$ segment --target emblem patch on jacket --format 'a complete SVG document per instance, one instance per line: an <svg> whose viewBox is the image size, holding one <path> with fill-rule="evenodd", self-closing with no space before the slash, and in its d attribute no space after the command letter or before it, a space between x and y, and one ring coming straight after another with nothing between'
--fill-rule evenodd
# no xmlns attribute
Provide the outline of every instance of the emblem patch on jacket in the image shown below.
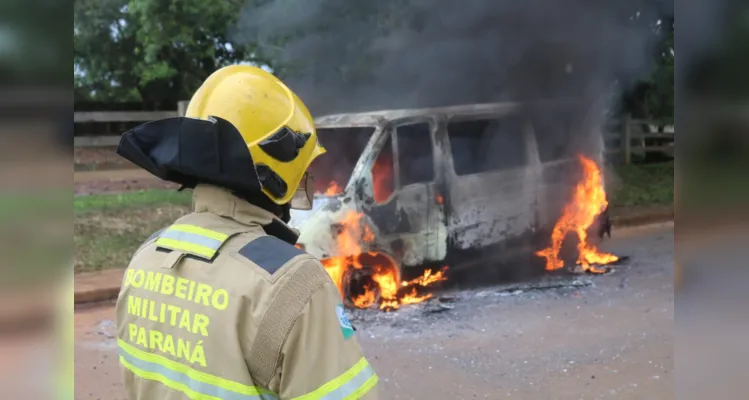
<svg viewBox="0 0 749 400"><path fill-rule="evenodd" d="M336 311L339 322L343 335L344 339L347 340L354 335L354 329L352 325L346 316L344 308L342 304L336 305Z"/></svg>

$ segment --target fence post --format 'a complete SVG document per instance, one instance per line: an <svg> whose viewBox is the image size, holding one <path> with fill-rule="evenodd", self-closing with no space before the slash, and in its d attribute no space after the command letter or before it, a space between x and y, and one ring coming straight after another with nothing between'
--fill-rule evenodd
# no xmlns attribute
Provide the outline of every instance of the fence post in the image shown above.
<svg viewBox="0 0 749 400"><path fill-rule="evenodd" d="M185 116L187 107L189 103L189 101L179 101L178 104L178 115L181 117Z"/></svg>
<svg viewBox="0 0 749 400"><path fill-rule="evenodd" d="M622 126L620 145L621 149L622 162L625 164L631 164L631 118L628 114L624 116L624 120Z"/></svg>

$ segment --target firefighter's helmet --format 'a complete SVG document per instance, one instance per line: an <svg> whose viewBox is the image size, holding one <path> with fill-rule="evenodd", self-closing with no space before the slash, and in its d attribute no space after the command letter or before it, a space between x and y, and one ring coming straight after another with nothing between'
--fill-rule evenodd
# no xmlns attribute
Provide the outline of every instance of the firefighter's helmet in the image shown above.
<svg viewBox="0 0 749 400"><path fill-rule="evenodd" d="M207 120L214 116L231 123L240 133L261 176L262 191L275 203L282 205L291 202L298 190L311 189L312 184L306 185L307 170L314 159L326 151L318 141L313 118L300 98L276 77L260 68L248 65L232 65L217 70L207 78L190 100L185 117Z"/></svg>

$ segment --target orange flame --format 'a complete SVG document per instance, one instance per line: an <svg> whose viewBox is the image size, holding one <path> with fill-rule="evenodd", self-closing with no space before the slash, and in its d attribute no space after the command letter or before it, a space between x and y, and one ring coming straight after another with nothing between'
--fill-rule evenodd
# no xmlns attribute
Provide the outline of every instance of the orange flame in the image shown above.
<svg viewBox="0 0 749 400"><path fill-rule="evenodd" d="M403 287L419 285L417 286L427 286L439 281L443 281L447 279L444 275L446 271L447 267L443 267L443 269L433 274L431 268L424 271L423 275L410 281L401 283Z"/></svg>
<svg viewBox="0 0 749 400"><path fill-rule="evenodd" d="M382 151L372 167L373 185L373 194L374 200L378 203L384 202L390 198L394 190L393 162L392 157L387 151Z"/></svg>
<svg viewBox="0 0 749 400"><path fill-rule="evenodd" d="M337 194L341 192L342 191L342 187L335 182L331 182L330 184L324 193L327 196L332 196Z"/></svg>
<svg viewBox="0 0 749 400"><path fill-rule="evenodd" d="M343 189L343 187L336 182L332 180L324 190L320 190L318 185L318 188L315 193L326 195L324 196L333 196L337 195L341 193Z"/></svg>
<svg viewBox="0 0 749 400"><path fill-rule="evenodd" d="M380 304L379 308L383 310L391 310L398 309L400 305L418 303L431 298L432 294L420 295L416 287L426 287L440 281L446 280L445 273L448 267L444 267L439 271L425 270L423 275L409 281L402 281L398 269L389 262L376 265L367 265L371 280L363 289L363 293L357 295L350 300L356 308L368 308L374 305L377 300L377 294L379 293ZM344 278L348 271L365 269L360 259L361 254L375 257L377 253L364 253L361 248L362 243L368 244L374 242L375 236L371 229L361 221L363 214L350 210L344 217L342 221L336 244L338 252L343 255L322 260L323 265L344 298L346 292Z"/></svg>
<svg viewBox="0 0 749 400"><path fill-rule="evenodd" d="M374 289L370 286L365 286L365 292L361 295L352 300L354 304L357 308L369 308L375 303L376 299L376 294Z"/></svg>
<svg viewBox="0 0 749 400"><path fill-rule="evenodd" d="M536 252L538 256L546 258L546 270L555 270L564 267L564 261L559 258L559 253L564 239L568 233L573 232L578 236L578 262L585 271L595 273L606 272L594 266L611 263L619 260L616 255L602 252L593 244L588 242L588 228L594 223L596 218L608 205L600 171L595 162L581 155L577 156L583 168L583 178L576 186L573 198L565 207L562 215L556 223L552 233L552 243L550 247Z"/></svg>
<svg viewBox="0 0 749 400"><path fill-rule="evenodd" d="M441 194L437 194L435 198L437 204L440 205L444 204L444 199L442 195Z"/></svg>

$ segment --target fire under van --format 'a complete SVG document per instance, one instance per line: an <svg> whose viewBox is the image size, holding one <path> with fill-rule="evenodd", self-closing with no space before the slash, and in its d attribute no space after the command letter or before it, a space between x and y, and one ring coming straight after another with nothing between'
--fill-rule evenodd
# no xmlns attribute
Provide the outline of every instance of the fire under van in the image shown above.
<svg viewBox="0 0 749 400"><path fill-rule="evenodd" d="M500 258L521 252L530 253L548 245L549 235L579 176L578 154L583 154L601 163L603 144L590 108L572 100L534 103L500 103L331 115L316 118L319 140L328 151L309 167L317 190L311 211L293 210L290 225L301 232L298 246L324 262L333 258L357 265L346 269L345 274L365 274L378 265L389 264L403 280L420 274L424 267L448 265L452 269L471 264L471 260L489 254ZM356 237L341 238L353 222L357 222ZM351 282L352 277L343 277L342 282Z"/></svg>

